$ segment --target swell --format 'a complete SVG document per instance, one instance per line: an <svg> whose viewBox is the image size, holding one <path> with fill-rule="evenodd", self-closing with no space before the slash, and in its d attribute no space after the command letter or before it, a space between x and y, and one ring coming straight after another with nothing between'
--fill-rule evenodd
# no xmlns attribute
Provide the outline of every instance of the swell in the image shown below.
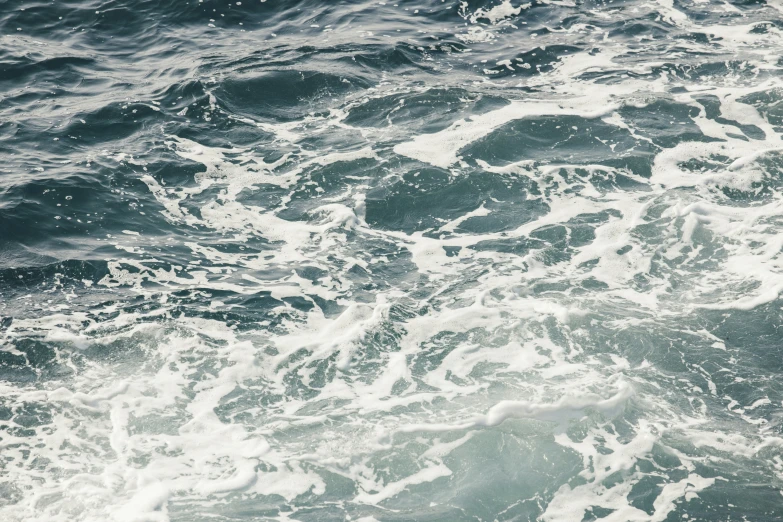
<svg viewBox="0 0 783 522"><path fill-rule="evenodd" d="M648 520L777 517L781 473L779 328L780 318L780 100L778 11L765 4L476 2L458 4L258 2L217 4L210 2L11 3L3 16L3 153L0 180L0 448L0 513L9 520L392 519Z"/></svg>

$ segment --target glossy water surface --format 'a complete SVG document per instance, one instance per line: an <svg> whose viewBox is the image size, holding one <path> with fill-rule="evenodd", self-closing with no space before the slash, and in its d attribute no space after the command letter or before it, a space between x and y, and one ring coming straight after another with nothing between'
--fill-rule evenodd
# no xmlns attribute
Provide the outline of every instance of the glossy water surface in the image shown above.
<svg viewBox="0 0 783 522"><path fill-rule="evenodd" d="M469 0L328 1L297 0L0 0L0 518L4 521L543 521L771 521L783 519L783 232L783 4L778 0Z"/></svg>

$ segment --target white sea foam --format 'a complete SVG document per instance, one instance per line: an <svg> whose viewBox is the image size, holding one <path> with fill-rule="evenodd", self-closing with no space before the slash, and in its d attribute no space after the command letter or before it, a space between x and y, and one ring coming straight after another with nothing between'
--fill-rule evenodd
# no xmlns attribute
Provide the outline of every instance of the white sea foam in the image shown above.
<svg viewBox="0 0 783 522"><path fill-rule="evenodd" d="M20 411L32 402L51 406L52 426L29 437L4 431L0 447L7 458L23 463L26 451L59 465L59 479L41 475L33 468L9 468L9 477L32 492L3 512L12 520L168 520L185 500L210 509L237 499L282 499L293 507L297 499L332 494L338 479L352 484L342 503L384 507L402 496L473 475L487 457L469 453L500 432L504 446L527 438L533 453L550 451L549 442L583 464L575 479L549 485L540 520L580 520L596 506L610 511L606 520L663 520L725 478L700 474L708 455L752 458L783 443L764 429L770 397L719 397L720 373L691 366L702 388L677 380L633 352L660 328L672 345L677 335L724 353L729 341L685 321L703 310L750 311L778 300L783 288L779 226L783 201L774 186L782 140L768 115L743 98L781 88L777 79L745 83L715 77L690 79L655 70L664 62L628 63L627 51L587 23L554 32L589 49L564 56L546 73L513 80L531 90L501 108L449 121L436 132L415 134L403 124L374 129L351 127L349 111L394 93L421 94L422 86L400 84L347 99L341 108L292 123L271 124L234 116L232 120L269 133L273 144L291 151L274 157L246 147L213 147L178 136L167 136L167 146L178 157L204 166L190 183L178 187L139 170L163 220L188 232L175 239L183 258L157 255L163 238L130 229L110 243L121 249L95 287L141 298L149 309L126 307L117 302L84 312L63 311L14 321L3 334L8 338L33 337L92 356L71 380L37 388L0 384L9 407ZM544 208L525 222L502 227L491 224L507 209L489 197L423 231L382 222L372 194L427 166L448 170L453 181L472 174L531 188L527 201ZM625 159L642 150L652 158L649 176L619 162L604 166L578 152L558 161L462 157L462 151L516 121L569 117L604 123L633 144L616 158ZM753 24L699 26L672 2L660 1L646 8L659 10L664 24L721 37L708 45L738 47L761 69L777 67L765 57L781 41L776 29L760 35ZM629 113L658 102L693 111L687 122L700 137L665 146ZM462 14L476 25L456 35L464 41L491 42L531 5L507 1ZM336 165L356 167L364 162L372 167L338 189L302 198L296 191L330 189L317 175ZM711 424L707 401L727 402L720 414L740 421L748 431L730 434ZM639 509L628 499L646 475L660 480L650 509ZM336 130L358 137L345 150L304 145ZM254 312L244 300L270 298L268 314L230 323L226 314ZM141 352L132 366L99 355L128 345ZM211 319L189 317L182 312L182 293L209 311ZM756 194L768 185L769 197L748 204L725 193ZM279 189L280 201L267 205L247 195ZM671 474L652 457L662 453L677 461ZM490 242L529 246L517 252L485 247ZM719 115L708 113L701 96L714 96ZM382 274L395 262L403 273L386 280ZM600 327L612 334L594 341L590 329ZM540 240L549 231L562 230L562 239ZM552 255L554 242L563 241L562 257ZM10 345L2 351L18 356L25 353ZM505 55L490 63L515 63ZM220 111L213 93L210 111ZM643 334L623 337L633 327Z"/></svg>

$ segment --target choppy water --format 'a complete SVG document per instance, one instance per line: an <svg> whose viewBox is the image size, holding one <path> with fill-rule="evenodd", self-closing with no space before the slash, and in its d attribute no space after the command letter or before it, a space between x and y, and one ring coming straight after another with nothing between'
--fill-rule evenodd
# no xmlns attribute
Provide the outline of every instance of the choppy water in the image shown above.
<svg viewBox="0 0 783 522"><path fill-rule="evenodd" d="M2 0L0 12L0 517L4 521L588 521L783 520L783 297L783 77L783 4L778 0L472 1L304 1Z"/></svg>

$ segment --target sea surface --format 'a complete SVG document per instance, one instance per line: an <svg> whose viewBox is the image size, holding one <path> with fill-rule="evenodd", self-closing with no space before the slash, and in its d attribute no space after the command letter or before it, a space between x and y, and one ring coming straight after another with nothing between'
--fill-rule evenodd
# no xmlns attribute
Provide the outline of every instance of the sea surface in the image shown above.
<svg viewBox="0 0 783 522"><path fill-rule="evenodd" d="M177 522L748 521L783 521L783 3L779 0L333 0L0 0L0 521L5 522Z"/></svg>

